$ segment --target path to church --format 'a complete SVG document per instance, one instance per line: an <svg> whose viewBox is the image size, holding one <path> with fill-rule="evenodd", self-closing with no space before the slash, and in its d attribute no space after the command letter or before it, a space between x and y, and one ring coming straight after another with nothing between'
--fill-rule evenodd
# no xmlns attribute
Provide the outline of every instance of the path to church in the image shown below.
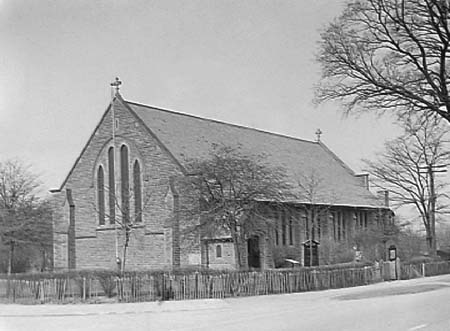
<svg viewBox="0 0 450 331"><path fill-rule="evenodd" d="M234 330L344 330L348 331L357 330L408 330L445 331L450 329L450 275L407 281L387 282L363 287L284 295L263 296L221 300L200 300L156 303L85 305L48 305L34 306L0 305L0 331L30 330L34 331L83 330L109 331L114 330Z"/></svg>

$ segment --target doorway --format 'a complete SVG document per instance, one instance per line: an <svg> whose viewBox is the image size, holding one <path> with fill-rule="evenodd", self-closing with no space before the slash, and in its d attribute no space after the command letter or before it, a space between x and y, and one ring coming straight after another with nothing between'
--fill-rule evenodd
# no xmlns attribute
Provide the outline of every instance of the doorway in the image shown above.
<svg viewBox="0 0 450 331"><path fill-rule="evenodd" d="M318 266L319 264L319 255L318 248L319 244L317 241L313 240L309 240L303 243L304 249L304 266L307 267Z"/></svg>
<svg viewBox="0 0 450 331"><path fill-rule="evenodd" d="M248 264L249 268L258 269L260 269L261 265L260 260L260 256L259 237L257 236L252 236L247 240L248 252Z"/></svg>

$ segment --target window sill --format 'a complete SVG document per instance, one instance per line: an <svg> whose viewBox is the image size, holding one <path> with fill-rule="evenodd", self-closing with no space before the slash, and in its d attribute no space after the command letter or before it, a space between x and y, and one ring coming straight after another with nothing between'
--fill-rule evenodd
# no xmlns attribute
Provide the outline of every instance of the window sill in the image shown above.
<svg viewBox="0 0 450 331"><path fill-rule="evenodd" d="M112 225L99 225L98 227L97 225L96 231L104 231L115 230L115 227ZM116 228L119 229L119 227Z"/></svg>
<svg viewBox="0 0 450 331"><path fill-rule="evenodd" d="M115 230L116 228L114 225L107 224L109 225L103 225L97 226L96 231L106 231ZM138 228L143 228L146 226L143 224L134 224L132 227L133 229ZM121 226L119 225L118 224L117 229L117 230L121 230Z"/></svg>

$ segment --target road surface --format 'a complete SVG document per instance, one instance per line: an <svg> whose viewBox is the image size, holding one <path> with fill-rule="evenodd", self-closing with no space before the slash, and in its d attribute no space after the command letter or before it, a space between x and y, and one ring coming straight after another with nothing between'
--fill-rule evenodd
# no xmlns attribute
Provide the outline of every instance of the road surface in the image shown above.
<svg viewBox="0 0 450 331"><path fill-rule="evenodd" d="M16 305L0 305L0 331L30 330L34 331L85 330L107 331L121 330L172 330L176 331L201 330L271 330L324 330L367 331L372 330L419 331L450 331L450 275L406 281L386 282L369 286L316 292L227 299L157 302L129 304L53 305L26 306Z"/></svg>

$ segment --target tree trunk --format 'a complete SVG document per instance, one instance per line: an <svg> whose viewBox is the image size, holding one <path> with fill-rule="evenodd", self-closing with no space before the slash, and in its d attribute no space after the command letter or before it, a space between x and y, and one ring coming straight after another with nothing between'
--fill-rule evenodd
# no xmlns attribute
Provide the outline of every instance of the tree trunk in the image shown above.
<svg viewBox="0 0 450 331"><path fill-rule="evenodd" d="M231 232L233 243L234 251L235 255L235 259L236 269L239 270L240 270L242 265L241 260L241 255L240 248L241 244L239 236L235 227L236 226L232 226L231 228Z"/></svg>
<svg viewBox="0 0 450 331"><path fill-rule="evenodd" d="M435 220L433 216L432 222L430 225L430 240L429 255L433 257L437 255L437 246L436 239L435 224Z"/></svg>
<svg viewBox="0 0 450 331"><path fill-rule="evenodd" d="M430 256L436 256L436 239L434 227L432 223L433 223L431 218L430 215L427 215L426 220L425 226L426 234L427 249Z"/></svg>
<svg viewBox="0 0 450 331"><path fill-rule="evenodd" d="M8 262L8 270L7 272L9 276L11 274L13 269L14 253L15 244L14 241L11 241L9 245L10 246Z"/></svg>
<svg viewBox="0 0 450 331"><path fill-rule="evenodd" d="M310 226L309 237L310 242L309 243L309 251L310 249L309 256L309 267L312 267L313 265L313 240L315 239L314 237L315 225L314 216L315 218L315 214L312 209L309 213L310 214L309 218L311 221Z"/></svg>
<svg viewBox="0 0 450 331"><path fill-rule="evenodd" d="M40 270L41 272L45 271L47 265L46 260L47 259L46 250L45 248L42 248L42 259L41 270Z"/></svg>
<svg viewBox="0 0 450 331"><path fill-rule="evenodd" d="M129 232L126 228L125 233L125 241L123 249L123 254L122 258L121 271L122 275L124 274L125 270L126 258L127 250L129 243Z"/></svg>
<svg viewBox="0 0 450 331"><path fill-rule="evenodd" d="M125 244L123 249L123 253L121 267L121 274L123 275L125 271L125 268L126 256L128 244Z"/></svg>
<svg viewBox="0 0 450 331"><path fill-rule="evenodd" d="M430 163L429 168L430 187L431 195L431 214L429 218L430 220L430 252L430 256L436 256L436 244L435 223L436 201L436 196L434 184L434 177L433 168L431 164Z"/></svg>

